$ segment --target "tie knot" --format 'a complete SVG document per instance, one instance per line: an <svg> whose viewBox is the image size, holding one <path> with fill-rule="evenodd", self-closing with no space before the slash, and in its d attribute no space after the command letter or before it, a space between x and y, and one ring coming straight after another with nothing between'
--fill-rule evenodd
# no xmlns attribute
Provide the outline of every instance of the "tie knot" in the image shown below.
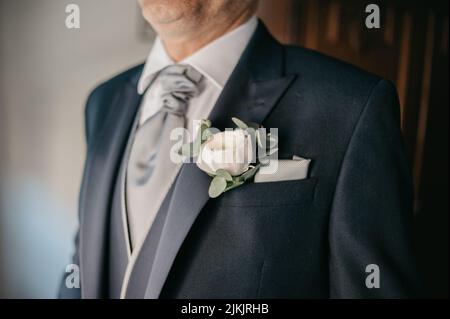
<svg viewBox="0 0 450 319"><path fill-rule="evenodd" d="M170 113L177 115L182 116L186 113L188 105L190 99L199 94L199 89L198 85L202 79L202 75L192 67L188 65L180 65L172 65L167 67L160 72L158 79L161 86L161 101L162 103L161 110Z"/></svg>

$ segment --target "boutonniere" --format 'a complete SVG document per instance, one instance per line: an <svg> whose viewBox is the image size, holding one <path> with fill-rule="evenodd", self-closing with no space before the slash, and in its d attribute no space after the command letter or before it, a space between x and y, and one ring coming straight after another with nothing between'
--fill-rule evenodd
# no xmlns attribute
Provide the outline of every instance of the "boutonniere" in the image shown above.
<svg viewBox="0 0 450 319"><path fill-rule="evenodd" d="M247 123L237 118L231 118L237 128L230 130L220 131L212 127L210 120L201 120L197 135L195 139L192 143L184 144L179 151L180 155L190 158L194 158L198 167L212 178L209 188L208 193L211 198L215 198L219 196L223 193L239 186L252 179L261 166L266 164L270 156L277 152L277 140L260 125L255 123Z"/></svg>

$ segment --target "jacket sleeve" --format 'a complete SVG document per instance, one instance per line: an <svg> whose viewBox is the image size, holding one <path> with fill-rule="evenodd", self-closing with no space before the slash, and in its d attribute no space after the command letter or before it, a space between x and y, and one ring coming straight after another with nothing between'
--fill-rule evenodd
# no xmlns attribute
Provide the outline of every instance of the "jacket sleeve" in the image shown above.
<svg viewBox="0 0 450 319"><path fill-rule="evenodd" d="M412 251L411 233L412 227L412 184L409 165L406 159L399 122L399 104L395 87L388 81L380 80L371 93L351 136L341 168L337 182L331 210L329 230L329 239L330 253L329 264L330 298L403 298L416 297L419 291L419 282Z"/></svg>

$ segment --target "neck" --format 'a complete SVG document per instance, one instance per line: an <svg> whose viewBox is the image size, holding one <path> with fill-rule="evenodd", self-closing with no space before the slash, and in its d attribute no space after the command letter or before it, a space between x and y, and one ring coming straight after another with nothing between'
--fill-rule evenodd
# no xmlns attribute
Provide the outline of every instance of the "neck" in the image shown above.
<svg viewBox="0 0 450 319"><path fill-rule="evenodd" d="M168 54L174 62L178 62L191 55L209 43L240 26L249 20L253 15L253 11L245 12L233 20L213 26L214 27L209 26L200 29L195 32L188 32L182 36L174 37L166 36L160 34L163 43Z"/></svg>

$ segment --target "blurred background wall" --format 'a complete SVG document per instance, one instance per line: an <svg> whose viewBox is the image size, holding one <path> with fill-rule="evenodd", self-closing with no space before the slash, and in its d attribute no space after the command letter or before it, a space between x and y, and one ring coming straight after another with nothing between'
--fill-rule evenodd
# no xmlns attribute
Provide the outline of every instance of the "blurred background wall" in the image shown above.
<svg viewBox="0 0 450 319"><path fill-rule="evenodd" d="M85 154L83 112L85 100L90 90L97 84L118 72L144 60L151 46L151 36L143 34L143 25L136 1L110 0L78 0L74 1L56 0L0 0L0 188L1 192L0 211L0 297L17 297L48 298L55 297L58 283L73 250L72 243L77 223L77 201L83 163ZM65 6L70 3L79 4L81 12L81 28L69 30L65 26Z"/></svg>
<svg viewBox="0 0 450 319"><path fill-rule="evenodd" d="M140 16L136 1L110 0L0 0L0 279L0 297L54 297L61 272L69 261L76 224L77 200L85 149L83 137L83 107L88 93L96 84L121 70L144 60L150 48L154 35ZM430 297L448 297L448 0L260 0L259 15L279 41L305 46L348 61L391 80L397 85L401 102L402 126L415 184L415 236L420 265ZM65 26L65 8L68 3L77 3L81 10L81 30L68 30ZM381 7L381 29L369 29L365 27L365 6L374 2Z"/></svg>

